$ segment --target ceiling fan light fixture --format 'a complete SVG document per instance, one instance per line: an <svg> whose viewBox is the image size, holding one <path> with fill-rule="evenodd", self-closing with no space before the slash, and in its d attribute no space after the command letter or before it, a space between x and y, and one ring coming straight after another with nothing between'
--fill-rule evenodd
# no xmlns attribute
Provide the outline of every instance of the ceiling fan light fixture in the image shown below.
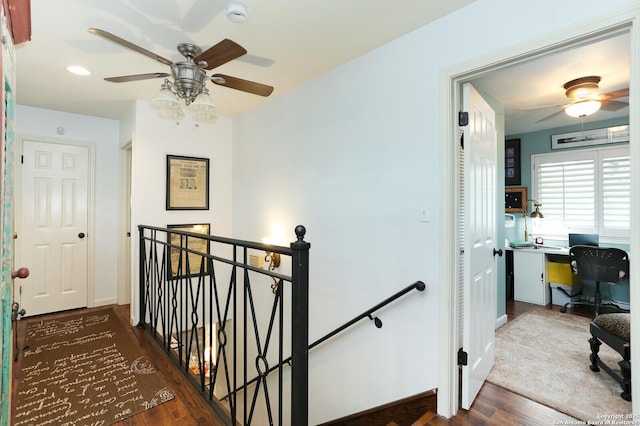
<svg viewBox="0 0 640 426"><path fill-rule="evenodd" d="M163 86L161 90L151 101L152 106L159 109L164 110L169 110L176 109L180 108L180 103L173 92L167 87Z"/></svg>
<svg viewBox="0 0 640 426"><path fill-rule="evenodd" d="M194 116L194 119L196 123L196 126L198 126L198 123L209 123L214 121L217 119L217 115L212 111L197 111Z"/></svg>
<svg viewBox="0 0 640 426"><path fill-rule="evenodd" d="M262 96L269 96L273 91L273 87L251 81L229 76L217 76L207 77L207 71L247 54L247 50L235 42L229 39L225 39L204 51L197 45L190 43L180 43L177 47L178 52L186 59L180 62L174 62L144 48L136 45L109 32L96 28L90 28L89 32L146 56L163 64L170 66L172 79L165 78L160 92L150 103L161 110L161 116L178 120L184 116L183 106L195 115L196 122L210 121L216 118L214 112L216 107L208 93L206 86L207 81L233 89ZM244 4L232 0L227 9L227 16L235 22L242 22L247 19L248 9ZM151 73L105 78L105 80L118 83L130 81L169 77L167 73Z"/></svg>
<svg viewBox="0 0 640 426"><path fill-rule="evenodd" d="M596 112L600 109L601 105L601 101L591 100L585 100L574 103L570 105L565 109L565 113L569 116L577 118L580 118L588 116Z"/></svg>
<svg viewBox="0 0 640 426"><path fill-rule="evenodd" d="M200 92L191 104L190 108L198 112L213 112L216 107L209 93L208 88L204 87L201 93Z"/></svg>
<svg viewBox="0 0 640 426"><path fill-rule="evenodd" d="M164 109L160 111L160 116L164 118L169 119L175 120L177 125L179 124L180 120L184 118L185 117L185 113L183 112L181 108L174 108L172 109Z"/></svg>
<svg viewBox="0 0 640 426"><path fill-rule="evenodd" d="M565 93L568 98L575 101L575 100L590 99L598 93L599 88L598 84L602 79L598 76L588 76L572 80L564 84Z"/></svg>

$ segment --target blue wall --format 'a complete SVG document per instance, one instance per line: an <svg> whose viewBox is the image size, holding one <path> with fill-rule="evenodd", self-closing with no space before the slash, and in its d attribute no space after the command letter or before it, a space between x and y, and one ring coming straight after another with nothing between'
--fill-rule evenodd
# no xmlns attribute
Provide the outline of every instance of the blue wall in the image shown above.
<svg viewBox="0 0 640 426"><path fill-rule="evenodd" d="M552 152L551 147L551 135L586 130L590 130L620 125L628 124L629 119L626 117L621 118L590 123L585 124L583 130L580 125L563 127L535 132L509 135L505 139L521 139L521 185L517 186L525 186L531 189L531 156L535 154L547 153ZM587 149L585 148L575 148L578 149Z"/></svg>
<svg viewBox="0 0 640 426"><path fill-rule="evenodd" d="M628 124L629 121L627 117L621 118L601 121L590 123L586 123L583 128L579 125L563 127L540 131L527 133L509 135L505 137L506 140L513 139L520 139L521 143L521 185L517 185L526 187L531 191L531 155L551 152L551 135L556 134L596 129L620 125ZM615 300L626 303L629 303L629 289L628 285L609 286L610 285L601 285L603 296L610 296ZM521 215L516 215L516 226L511 228L506 228L504 234L506 239L510 241L522 241L524 232L524 223ZM583 283L585 293L589 294L593 293L593 284L589 283ZM566 246L568 241L545 241L545 243L556 245ZM628 245L619 247L624 249L628 249ZM499 287L504 286L504 283L500 283ZM505 279L499 276L499 279Z"/></svg>

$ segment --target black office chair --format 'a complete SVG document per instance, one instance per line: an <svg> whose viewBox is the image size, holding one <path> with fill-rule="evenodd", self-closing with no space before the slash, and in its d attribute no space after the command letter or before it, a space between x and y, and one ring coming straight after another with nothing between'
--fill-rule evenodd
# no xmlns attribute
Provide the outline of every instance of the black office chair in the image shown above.
<svg viewBox="0 0 640 426"><path fill-rule="evenodd" d="M627 253L623 250L615 248L607 248L582 245L570 247L569 256L569 261L573 273L583 280L591 280L595 281L595 292L593 302L586 300L570 301L561 308L561 312L566 312L567 306L582 305L594 306L595 310L595 316L597 317L601 307L610 307L615 309L620 312L629 312L608 299L602 299L602 295L600 286L600 282L617 283L628 279L629 271L629 258Z"/></svg>
<svg viewBox="0 0 640 426"><path fill-rule="evenodd" d="M600 282L617 283L629 279L629 257L625 251L615 248L602 248L583 245L570 247L569 258L570 264L573 273L582 279L595 281L596 285L594 298L594 302L582 301L570 302L564 305L561 311L565 312L568 305L590 305L595 307L595 316L590 325L591 338L589 340L591 351L590 359L591 363L590 369L597 373L601 368L622 386L621 398L631 401L630 322L630 314L610 300L602 300ZM599 348L603 342L618 352L623 359L618 362L619 372L605 364L599 357ZM599 314L600 308L605 306L614 308L623 313L615 313Z"/></svg>

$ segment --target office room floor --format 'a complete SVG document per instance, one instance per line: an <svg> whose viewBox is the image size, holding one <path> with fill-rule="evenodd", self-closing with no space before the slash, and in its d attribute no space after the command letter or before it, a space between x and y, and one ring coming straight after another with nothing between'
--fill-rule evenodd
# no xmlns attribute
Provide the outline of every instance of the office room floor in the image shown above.
<svg viewBox="0 0 640 426"><path fill-rule="evenodd" d="M427 425L468 425L472 424L493 425L511 425L515 424L531 426L557 424L576 420L555 410L490 383L485 383L474 403L469 411L462 410L455 416L448 420L435 416ZM506 310L508 321L512 321L521 315L534 308L539 308L543 306L512 300L508 300L506 304ZM588 306L577 306L567 310L567 314L572 314L587 317L593 317L593 308ZM545 308L555 311L560 312L560 306L549 304Z"/></svg>

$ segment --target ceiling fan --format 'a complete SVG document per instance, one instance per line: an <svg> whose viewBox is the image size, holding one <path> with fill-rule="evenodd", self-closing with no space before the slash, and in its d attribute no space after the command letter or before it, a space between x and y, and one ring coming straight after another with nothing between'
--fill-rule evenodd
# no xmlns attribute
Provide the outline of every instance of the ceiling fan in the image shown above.
<svg viewBox="0 0 640 426"><path fill-rule="evenodd" d="M564 84L565 94L569 101L565 104L541 106L530 108L528 109L536 109L553 107L562 109L554 113L541 119L536 121L536 123L544 121L564 112L571 117L582 118L592 114L600 109L610 111L616 111L628 105L628 103L616 100L614 99L628 97L629 93L629 88L622 89L606 93L599 93L599 88L598 84L602 78L598 76L587 76L572 80Z"/></svg>
<svg viewBox="0 0 640 426"><path fill-rule="evenodd" d="M184 61L174 62L104 30L95 28L89 28L89 32L146 56L171 68L171 74L159 72L105 78L106 81L118 83L157 78L165 78L160 95L159 106L168 110L180 108L178 99L183 99L186 105L197 109L206 110L210 116L215 107L210 99L206 85L208 80L218 85L265 97L269 96L275 89L271 86L222 74L215 74L207 76L206 71L211 70L246 54L247 50L232 40L225 39L204 51L199 47L190 43L184 43L178 44L177 49L184 57ZM177 98L174 103L168 95L172 95ZM174 80L168 80L171 75Z"/></svg>

